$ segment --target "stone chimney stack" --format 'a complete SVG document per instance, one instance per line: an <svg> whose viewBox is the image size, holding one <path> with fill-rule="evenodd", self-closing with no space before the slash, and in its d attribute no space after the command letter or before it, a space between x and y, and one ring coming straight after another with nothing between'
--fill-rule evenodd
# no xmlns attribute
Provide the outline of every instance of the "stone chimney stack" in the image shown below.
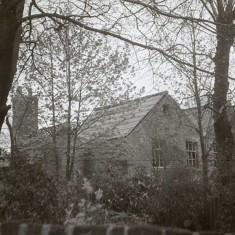
<svg viewBox="0 0 235 235"><path fill-rule="evenodd" d="M32 94L32 89L30 88L27 89L28 93L27 95L22 91L22 87L19 86L17 89L16 94L14 95L12 103L13 103L13 129L14 137L16 137L18 143L27 139L32 134L38 131L38 98L37 96Z"/></svg>

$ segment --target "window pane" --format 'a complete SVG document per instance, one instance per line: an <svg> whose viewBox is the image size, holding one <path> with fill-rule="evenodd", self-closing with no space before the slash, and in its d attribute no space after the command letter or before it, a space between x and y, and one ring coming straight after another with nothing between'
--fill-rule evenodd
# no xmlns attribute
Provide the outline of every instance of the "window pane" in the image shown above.
<svg viewBox="0 0 235 235"><path fill-rule="evenodd" d="M186 142L187 159L188 166L191 167L196 168L197 166L197 142Z"/></svg>
<svg viewBox="0 0 235 235"><path fill-rule="evenodd" d="M163 140L155 138L154 140L153 138L152 145L152 165L156 167L164 167L165 163L164 165L165 161L164 158L164 154L163 150L165 149L166 144L165 140Z"/></svg>
<svg viewBox="0 0 235 235"><path fill-rule="evenodd" d="M159 167L164 167L164 160L162 156L160 154L159 159Z"/></svg>
<svg viewBox="0 0 235 235"><path fill-rule="evenodd" d="M193 149L196 153L197 149L197 142L194 142L193 145Z"/></svg>

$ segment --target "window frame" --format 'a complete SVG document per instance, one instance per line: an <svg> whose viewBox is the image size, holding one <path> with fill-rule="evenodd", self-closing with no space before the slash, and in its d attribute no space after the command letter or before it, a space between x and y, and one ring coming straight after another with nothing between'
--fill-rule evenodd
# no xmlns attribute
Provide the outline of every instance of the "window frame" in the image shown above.
<svg viewBox="0 0 235 235"><path fill-rule="evenodd" d="M198 143L193 141L186 141L186 145L187 161L187 166L191 168L198 168Z"/></svg>
<svg viewBox="0 0 235 235"><path fill-rule="evenodd" d="M164 145L164 141L159 139L158 139L154 141L152 145L152 166L158 168L164 168L165 166L165 158L163 153Z"/></svg>
<svg viewBox="0 0 235 235"><path fill-rule="evenodd" d="M165 105L164 103L162 107L163 109L163 114L167 116L170 116L171 115L170 108L170 104L169 103L165 103Z"/></svg>

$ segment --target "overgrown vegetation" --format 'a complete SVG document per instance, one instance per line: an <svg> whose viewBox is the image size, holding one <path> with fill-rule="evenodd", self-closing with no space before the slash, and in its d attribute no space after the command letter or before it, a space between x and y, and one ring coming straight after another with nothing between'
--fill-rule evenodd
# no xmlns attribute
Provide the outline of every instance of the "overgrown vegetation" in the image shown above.
<svg viewBox="0 0 235 235"><path fill-rule="evenodd" d="M8 220L12 220L32 222L49 223L59 223L63 222L63 207L60 201L58 189L57 184L54 180L47 177L42 170L39 164L33 164L29 162L26 158L20 155L16 155L11 161L10 167L4 173L2 182L3 184L0 197L1 202L1 206L3 217Z"/></svg>
<svg viewBox="0 0 235 235"><path fill-rule="evenodd" d="M230 230L233 225L234 202L234 185L230 184L225 187L221 185L214 185L213 192L217 200L223 200L218 204L213 204L217 208L211 215L211 198L207 198L208 200L207 211L204 210L205 207L203 198L204 196L201 178L199 176L200 172L192 172L185 168L175 168L162 171L148 173L142 169L138 170L133 177L123 176L119 172L112 168L102 174L99 172L94 172L89 180L79 174L71 181L56 181L46 176L43 172L39 163L31 163L24 157L18 154L11 162L11 166L4 172L3 185L0 196L1 202L1 209L5 218L0 218L3 220L15 220L23 222L55 223L72 224L78 225L115 223L120 224L131 224L150 223L164 226L188 228L194 230L208 230L213 216L216 229L226 231Z"/></svg>
<svg viewBox="0 0 235 235"><path fill-rule="evenodd" d="M206 228L203 212L203 198L202 183L200 179L196 178L194 174L186 169L182 168L174 168L157 174L157 172L147 173L143 170L139 170L134 176L128 179L125 177L109 176L105 176L105 180L100 180L99 187L103 190L104 194L102 201L107 209L116 211L134 214L141 218L146 222L153 223L164 226L179 227L187 227L184 221L191 221L194 225L195 229L199 229ZM97 182L97 175L96 178L96 184Z"/></svg>

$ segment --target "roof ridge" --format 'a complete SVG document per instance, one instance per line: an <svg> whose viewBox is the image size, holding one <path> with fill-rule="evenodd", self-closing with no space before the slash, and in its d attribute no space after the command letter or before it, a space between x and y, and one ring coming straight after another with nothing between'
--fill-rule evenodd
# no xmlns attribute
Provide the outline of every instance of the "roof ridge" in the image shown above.
<svg viewBox="0 0 235 235"><path fill-rule="evenodd" d="M133 129L129 131L129 134L128 132L127 136L131 134L133 131L135 129L139 126L141 122L145 121L146 119L150 114L150 113L154 108L154 106L155 108L157 104L163 100L168 93L169 92L166 91L158 93L158 95L162 95L162 96L154 105L139 121Z"/></svg>
<svg viewBox="0 0 235 235"><path fill-rule="evenodd" d="M124 102L114 105L112 105L100 108L93 113L94 118L90 120L94 120L98 117L97 121L92 122L90 126L84 131L82 135L89 138L90 135L97 133L101 133L105 130L109 130L113 131L111 138L123 137L128 135L138 125L142 119L146 117L149 113L162 99L168 95L168 91L163 91L165 92L161 92L141 97L136 98L128 101L129 102ZM136 116L139 112L141 114ZM104 111L104 116L103 114Z"/></svg>
<svg viewBox="0 0 235 235"><path fill-rule="evenodd" d="M163 91L161 92L160 92L153 94L141 97L138 97L130 100L124 101L120 101L120 103L112 105L109 105L101 107L95 108L94 111L98 111L107 109L120 106L123 105L133 102L134 102L138 100L149 98L156 96L168 94L168 91Z"/></svg>

